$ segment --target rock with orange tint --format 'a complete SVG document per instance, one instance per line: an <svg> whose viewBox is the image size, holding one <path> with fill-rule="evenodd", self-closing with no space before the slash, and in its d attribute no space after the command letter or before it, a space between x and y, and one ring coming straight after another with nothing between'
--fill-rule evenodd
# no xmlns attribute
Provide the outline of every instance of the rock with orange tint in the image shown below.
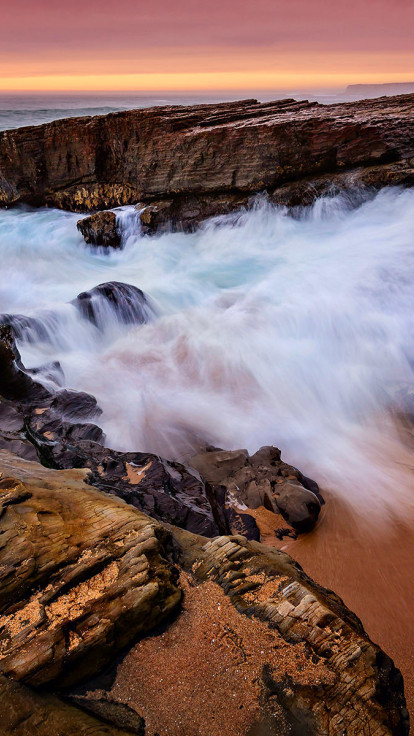
<svg viewBox="0 0 414 736"><path fill-rule="evenodd" d="M115 212L107 211L96 213L88 217L82 219L77 222L77 228L83 236L86 243L90 245L115 248L121 247L121 237L117 227Z"/></svg>
<svg viewBox="0 0 414 736"><path fill-rule="evenodd" d="M383 651L369 640L361 624L336 595L315 584L287 555L240 536L221 536L210 540L154 521L123 502L86 485L84 471L55 471L0 451L0 702L6 702L0 725L6 735L31 736L30 727L42 736L48 733L112 734L139 733L145 719L145 736L181 736L192 733L203 736L251 736L255 733L270 736L369 736L405 736L409 732L401 675ZM83 716L51 695L57 689L92 716ZM130 468L133 481L138 470ZM112 724L107 732L102 721Z"/></svg>
<svg viewBox="0 0 414 736"><path fill-rule="evenodd" d="M167 560L163 545L169 535L156 523L132 508L84 484L85 471L59 472L51 471L1 452L0 457L0 642L0 672L14 679L37 686L52 682L67 685L95 672L109 661L124 646L162 621L178 604L181 596L173 569Z"/></svg>
<svg viewBox="0 0 414 736"><path fill-rule="evenodd" d="M235 210L259 192L266 190L274 201L292 204L309 202L318 194L340 187L349 188L359 184L378 187L393 184L414 183L414 94L399 96L328 105L290 99L261 103L253 99L227 103L187 106L156 107L107 115L59 120L43 125L1 132L0 137L0 207L25 202L35 205L50 205L77 211L102 210L125 204L156 204L157 210L148 226L164 225L167 218L175 227L194 226L204 218ZM164 202L169 212L161 213Z"/></svg>

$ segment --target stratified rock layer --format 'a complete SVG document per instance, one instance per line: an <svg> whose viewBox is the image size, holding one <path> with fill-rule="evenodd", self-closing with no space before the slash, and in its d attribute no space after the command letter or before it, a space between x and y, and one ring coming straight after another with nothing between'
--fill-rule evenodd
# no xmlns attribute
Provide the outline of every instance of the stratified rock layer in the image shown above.
<svg viewBox="0 0 414 736"><path fill-rule="evenodd" d="M158 625L180 627L180 613L173 624L167 614L178 611L182 585L189 599L183 626L192 642L186 643L178 689L183 718L192 715L191 733L216 734L218 725L208 720L214 712L214 694L200 712L189 709L195 688L214 685L214 668L196 667L199 646L208 651L213 626L220 637L212 642L215 657L229 664L234 678L242 678L233 691L247 694L244 703L228 697L229 733L234 734L232 712L246 706L237 736L247 736L255 725L273 736L370 736L404 736L409 732L401 675L390 660L367 636L358 620L335 595L315 585L288 556L240 536L222 536L211 540L155 522L130 506L85 485L83 472L49 470L1 451L0 464L0 701L7 705L2 712L2 734L26 736L39 720L39 734L48 734L43 725L48 722L66 736L71 725L79 734L141 733L142 717L153 703L143 700L137 715L134 698L115 686L93 685L72 691L74 686L112 662L122 677L123 663L115 659L123 648ZM160 646L155 659L161 670L151 671L151 660L144 659L134 678L155 677L162 690L163 672L181 652ZM152 715L150 735L157 732L177 735L177 701ZM86 716L44 693L59 689L96 716ZM151 657L155 639L142 640L126 656L131 667L142 643ZM108 733L101 718L115 726ZM29 688L42 686L41 696ZM217 704L223 703L222 693L217 693ZM202 586L193 596L193 586Z"/></svg>
<svg viewBox="0 0 414 736"><path fill-rule="evenodd" d="M167 535L159 525L114 499L86 486L83 482L84 473L76 470L63 476L22 461L18 467L1 452L0 501L0 672L26 684L43 685L51 681L66 685L94 673L125 645L157 624L175 608L181 597L172 568L165 558L162 541Z"/></svg>
<svg viewBox="0 0 414 736"><path fill-rule="evenodd" d="M255 193L265 190L277 201L295 203L305 201L336 183L349 186L359 182L376 186L414 181L414 94L326 106L315 103L288 100L266 103L249 100L223 104L150 108L88 118L66 119L39 126L7 131L0 134L0 206L23 202L52 205L73 210L86 211L137 202L158 204L144 216L150 229L170 219L195 223L204 217L235 209Z"/></svg>

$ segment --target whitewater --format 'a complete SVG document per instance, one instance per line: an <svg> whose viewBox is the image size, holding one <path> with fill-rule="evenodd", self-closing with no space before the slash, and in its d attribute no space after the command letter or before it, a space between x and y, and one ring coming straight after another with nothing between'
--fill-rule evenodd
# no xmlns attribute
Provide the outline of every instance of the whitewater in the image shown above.
<svg viewBox="0 0 414 736"><path fill-rule="evenodd" d="M47 337L18 341L23 361L28 369L59 360L64 374L63 385L95 395L103 411L99 422L107 435L106 444L114 449L150 451L183 461L206 443L228 449L245 448L252 452L265 443L281 447L284 458L357 507L405 514L412 501L410 430L401 431L401 413L411 411L414 356L414 191L390 188L373 195L362 192L318 199L313 206L290 212L259 197L249 210L210 220L193 233L171 232L151 237L141 234L136 210L131 206L117 210L124 249L107 251L87 246L75 226L80 215L51 209L18 208L0 211L0 312L41 318ZM81 292L108 281L120 281L140 287L148 298L150 322L141 326L124 325L109 315L102 330L82 318L70 302Z"/></svg>

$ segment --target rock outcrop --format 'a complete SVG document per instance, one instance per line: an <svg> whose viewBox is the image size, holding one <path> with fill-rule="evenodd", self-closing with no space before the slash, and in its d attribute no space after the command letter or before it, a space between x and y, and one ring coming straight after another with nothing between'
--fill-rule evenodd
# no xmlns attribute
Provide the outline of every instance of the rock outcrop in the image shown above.
<svg viewBox="0 0 414 736"><path fill-rule="evenodd" d="M250 458L245 450L230 452L211 448L189 460L186 465L166 460L151 453L119 452L106 447L104 433L97 423L101 412L94 397L84 393L51 386L50 390L45 389L22 365L10 324L0 334L0 355L4 354L3 370L0 374L0 448L7 449L26 459L38 459L45 465L56 469L89 468L89 483L100 489L116 495L157 520L170 523L198 534L212 536L222 533L242 533L250 539L260 540L260 531L253 516L243 513L243 509L256 509L262 506L283 517L287 524L283 530L275 517L276 536L311 530L317 521L321 500L317 484L281 460L280 450L272 447L263 448ZM84 315L98 326L102 323L102 303L108 300L118 319L139 321L146 304L141 291L127 285L114 283L97 286L80 299Z"/></svg>
<svg viewBox="0 0 414 736"><path fill-rule="evenodd" d="M154 314L144 293L138 287L120 282L113 281L103 283L77 296L72 303L82 316L99 328L103 330L111 318L122 324L144 324L151 320Z"/></svg>
<svg viewBox="0 0 414 736"><path fill-rule="evenodd" d="M39 734L46 736L48 724L55 733L106 734L143 733L145 723L145 735L194 733L211 736L222 733L225 722L228 736L246 736L253 733L311 736L404 736L409 732L401 676L389 658L368 638L359 621L334 594L319 587L287 555L236 535L209 540L149 519L129 505L85 485L83 471L51 471L2 451L0 457L0 702L4 704L1 726L3 734L25 736L39 723ZM92 715L62 702L61 696ZM115 668L99 675L105 664ZM183 609L178 608L184 590Z"/></svg>
<svg viewBox="0 0 414 736"><path fill-rule="evenodd" d="M140 202L144 205L157 204L142 216L151 230L159 220L194 225L205 217L234 210L256 193L266 190L274 201L292 204L311 202L315 195L338 186L403 184L414 182L414 94L332 105L287 100L265 103L249 100L222 104L149 108L94 117L60 120L40 126L7 131L0 134L0 207L25 202L37 205L47 204L76 211L89 211Z"/></svg>
<svg viewBox="0 0 414 736"><path fill-rule="evenodd" d="M121 247L121 237L117 225L115 212L107 211L99 212L78 221L77 227L83 236L86 243L90 245L115 248Z"/></svg>
<svg viewBox="0 0 414 736"><path fill-rule="evenodd" d="M188 464L198 470L200 474L209 484L210 495L217 499L223 514L227 517L232 531L241 531L239 518L234 517L235 508L240 512L244 509L257 509L262 506L276 514L281 514L286 522L298 532L310 531L316 524L323 501L317 483L303 475L300 471L282 461L280 449L273 447L263 447L250 457L246 450L226 451L213 448L190 459ZM291 532L288 526L286 532Z"/></svg>

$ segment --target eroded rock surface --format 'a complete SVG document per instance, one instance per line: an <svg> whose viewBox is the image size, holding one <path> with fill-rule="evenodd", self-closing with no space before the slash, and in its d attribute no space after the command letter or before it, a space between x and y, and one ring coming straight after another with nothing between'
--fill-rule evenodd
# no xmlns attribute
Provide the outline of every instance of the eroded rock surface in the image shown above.
<svg viewBox="0 0 414 736"><path fill-rule="evenodd" d="M194 224L206 217L236 209L253 195L265 189L275 201L293 204L310 201L317 194L339 186L351 187L358 183L370 186L414 183L414 95L399 96L332 105L286 100L262 103L252 100L208 105L161 107L123 112L90 118L74 118L0 133L0 206L26 202L41 205L46 204L78 211L88 211L141 202L148 205L155 201L158 210L154 214L157 219L165 202L170 211L170 219Z"/></svg>
<svg viewBox="0 0 414 736"><path fill-rule="evenodd" d="M224 516L228 518L232 532L243 532L241 525L249 522L236 517L244 516L242 510L263 507L277 514L281 514L286 522L298 532L310 531L316 524L323 501L316 482L306 477L298 470L282 461L280 449L273 447L263 447L250 457L246 450L230 451L219 450L212 448L206 452L198 454L189 460L189 465L197 469L203 478L209 483L210 494L218 500Z"/></svg>
<svg viewBox="0 0 414 736"><path fill-rule="evenodd" d="M44 723L50 723L65 736L78 717L80 734L139 732L144 718L146 736L174 736L193 732L203 736L222 734L225 722L228 736L249 736L257 729L273 736L370 736L404 736L409 732L401 677L390 659L368 638L358 620L334 594L319 587L285 554L238 536L221 536L211 540L155 522L128 505L85 485L83 471L53 471L0 451L0 700L8 704L1 713L3 733L26 736L39 715L40 735L46 734ZM77 712L50 694L63 689L65 698L97 714L84 722ZM113 662L115 670L99 676L103 665ZM26 724L16 723L16 711L20 711ZM135 646L114 660L127 644ZM113 724L108 732L100 717ZM183 612L177 608L184 590Z"/></svg>
<svg viewBox="0 0 414 736"><path fill-rule="evenodd" d="M77 222L77 228L83 236L86 243L90 245L115 248L121 247L121 236L118 229L115 212L107 211L103 212L99 212L82 219Z"/></svg>

